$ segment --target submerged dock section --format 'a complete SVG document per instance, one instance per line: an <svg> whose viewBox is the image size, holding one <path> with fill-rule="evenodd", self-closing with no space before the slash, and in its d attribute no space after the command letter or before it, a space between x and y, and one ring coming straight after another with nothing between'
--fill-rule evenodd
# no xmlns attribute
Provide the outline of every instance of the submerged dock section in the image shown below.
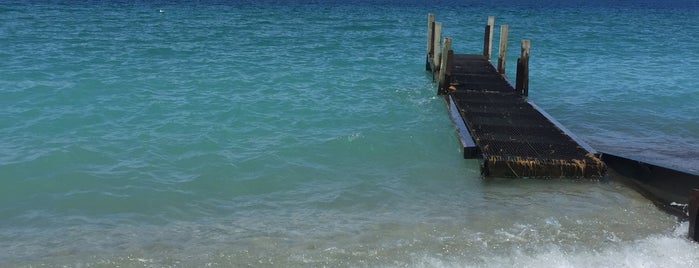
<svg viewBox="0 0 699 268"><path fill-rule="evenodd" d="M522 41L521 55L517 63L517 79L514 87L504 76L507 41L507 25L501 25L498 63L496 68L490 61L491 56L494 19L490 16L485 27L483 54L455 54L451 49L451 38L442 38L442 24L434 21L434 14L428 14L428 24L426 70L432 73L433 79L438 85L438 94L444 96L458 130L465 158L481 158L481 172L484 176L503 177L529 177L550 178L567 177L594 178L603 176L606 172L606 167L595 150L585 144L528 99L528 68L530 43L527 39Z"/></svg>

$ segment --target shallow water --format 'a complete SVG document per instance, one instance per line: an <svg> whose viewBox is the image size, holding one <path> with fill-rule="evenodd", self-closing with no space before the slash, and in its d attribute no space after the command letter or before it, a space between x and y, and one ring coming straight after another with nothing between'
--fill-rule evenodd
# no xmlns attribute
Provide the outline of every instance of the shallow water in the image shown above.
<svg viewBox="0 0 699 268"><path fill-rule="evenodd" d="M359 2L349 3L260 2L206 3L0 3L0 123L0 266L119 266L123 267L202 266L313 266L542 267L638 266L671 267L697 265L699 248L685 238L688 225L658 210L647 200L611 176L601 181L480 179L477 161L462 160L454 128L423 67L426 12L435 12L460 53L479 53L484 20L489 14L510 25L509 76L513 78L518 39L532 39L530 98L580 137L599 150L697 171L699 165L697 88L699 61L691 56L699 51L699 7L689 2L631 4L598 2L545 5L526 3L502 5L437 3Z"/></svg>

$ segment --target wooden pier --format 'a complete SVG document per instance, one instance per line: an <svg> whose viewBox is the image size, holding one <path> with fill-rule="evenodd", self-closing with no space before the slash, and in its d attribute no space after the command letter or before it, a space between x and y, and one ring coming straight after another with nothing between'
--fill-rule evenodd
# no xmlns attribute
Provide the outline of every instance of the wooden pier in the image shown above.
<svg viewBox="0 0 699 268"><path fill-rule="evenodd" d="M530 40L521 41L521 55L518 61L515 87L504 77L508 26L502 25L500 31L500 41L497 68L490 62L491 56L494 21L494 17L489 17L484 33L483 54L455 54L451 48L451 37L442 38L442 24L434 21L434 14L428 14L426 70L431 72L434 80L438 85L438 94L443 95L458 130L459 137L463 146L464 158L481 158L481 172L484 176L503 177L528 177L551 178L568 177L591 178L602 177L606 172L606 165L601 161L598 153L576 137L528 99L528 69Z"/></svg>

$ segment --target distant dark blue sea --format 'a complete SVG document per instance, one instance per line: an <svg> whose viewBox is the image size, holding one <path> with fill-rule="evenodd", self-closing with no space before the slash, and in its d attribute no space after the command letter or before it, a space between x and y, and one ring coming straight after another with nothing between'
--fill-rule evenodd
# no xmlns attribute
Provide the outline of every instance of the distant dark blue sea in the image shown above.
<svg viewBox="0 0 699 268"><path fill-rule="evenodd" d="M691 267L699 265L699 246L686 239L687 223L665 213L612 175L599 181L480 178L478 160L463 160L453 124L424 67L427 13L434 12L457 53L481 53L484 23L489 15L510 27L507 76L513 78L520 39L531 39L530 99L597 150L699 173L699 1L396 1L308 1L2 1L0 7L0 267L573 267Z"/></svg>

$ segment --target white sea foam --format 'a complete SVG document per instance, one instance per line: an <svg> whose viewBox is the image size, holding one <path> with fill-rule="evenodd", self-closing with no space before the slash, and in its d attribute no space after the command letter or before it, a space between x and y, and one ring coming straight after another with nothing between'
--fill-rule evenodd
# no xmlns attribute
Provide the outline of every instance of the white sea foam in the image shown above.
<svg viewBox="0 0 699 268"><path fill-rule="evenodd" d="M475 261L470 258L466 259L460 258L447 259L434 256L423 256L414 260L410 266L419 267L525 267L552 268L577 267L626 267L630 268L647 267L696 267L699 263L699 244L691 241L686 238L688 223L683 221L671 234L661 235L653 235L637 240L620 243L613 243L603 247L574 250L568 250L554 244L549 244L535 249L531 252L515 249L503 254L484 254L479 260Z"/></svg>

